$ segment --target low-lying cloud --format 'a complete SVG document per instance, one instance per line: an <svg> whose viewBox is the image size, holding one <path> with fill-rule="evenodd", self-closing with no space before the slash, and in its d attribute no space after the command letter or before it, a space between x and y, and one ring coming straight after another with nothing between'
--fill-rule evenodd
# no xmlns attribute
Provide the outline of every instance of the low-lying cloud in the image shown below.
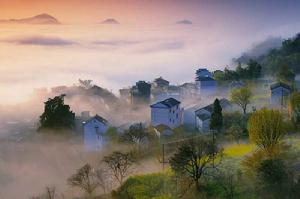
<svg viewBox="0 0 300 199"><path fill-rule="evenodd" d="M3 42L11 43L21 45L29 45L46 46L64 46L76 44L77 43L70 40L63 39L56 37L37 36L22 36L24 37L13 38L1 40Z"/></svg>
<svg viewBox="0 0 300 199"><path fill-rule="evenodd" d="M161 42L151 46L147 47L146 47L139 52L144 53L152 53L164 51L177 50L182 49L184 46L185 45L183 41L173 41L169 42L170 41L166 42Z"/></svg>

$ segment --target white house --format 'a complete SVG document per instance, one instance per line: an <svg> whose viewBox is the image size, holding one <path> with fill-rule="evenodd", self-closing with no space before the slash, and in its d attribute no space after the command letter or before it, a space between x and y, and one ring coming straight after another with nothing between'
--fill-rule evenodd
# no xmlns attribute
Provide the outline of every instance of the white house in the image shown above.
<svg viewBox="0 0 300 199"><path fill-rule="evenodd" d="M172 128L175 128L181 125L182 125L183 115L183 110L180 106L181 102L173 98L168 98L168 99L161 101L151 105L151 123L154 127L158 125L163 124Z"/></svg>
<svg viewBox="0 0 300 199"><path fill-rule="evenodd" d="M211 105L206 106L195 111L196 123L196 128L201 132L208 132L210 128L209 127L211 115L213 112L213 104L209 104ZM223 112L228 111L232 109L232 105L231 104L227 99L223 98L220 100L220 104Z"/></svg>
<svg viewBox="0 0 300 199"><path fill-rule="evenodd" d="M215 80L211 77L197 77L196 79L196 83L200 93L203 94L210 94L215 93L217 89L217 85Z"/></svg>
<svg viewBox="0 0 300 199"><path fill-rule="evenodd" d="M100 150L102 149L106 142L105 138L104 137L104 133L108 130L109 126L107 120L106 120L98 115L97 115L84 122L83 123L83 130L84 140L84 144L87 150L91 151L95 151Z"/></svg>
<svg viewBox="0 0 300 199"><path fill-rule="evenodd" d="M270 90L271 88L271 106L279 107L277 106L285 107L287 103L287 101L292 91L291 87L289 85L279 82L281 83L276 83L271 85Z"/></svg>

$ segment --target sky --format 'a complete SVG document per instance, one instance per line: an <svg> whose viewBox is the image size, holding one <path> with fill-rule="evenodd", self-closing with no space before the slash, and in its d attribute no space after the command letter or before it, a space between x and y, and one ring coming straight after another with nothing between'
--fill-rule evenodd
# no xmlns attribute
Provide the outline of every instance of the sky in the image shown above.
<svg viewBox="0 0 300 199"><path fill-rule="evenodd" d="M0 19L21 18L29 17L43 13L47 13L57 18L63 25L16 25L0 24L0 96L0 104L8 104L18 103L28 99L34 88L71 85L79 79L93 79L95 83L117 93L119 88L130 86L140 79L150 81L159 76L163 76L174 84L193 81L195 70L199 67L206 67L212 70L217 69L222 69L227 65L231 66L231 60L249 49L255 44L261 42L270 37L288 38L299 32L300 26L300 1L286 0L251 0L150 0L21 0L0 0ZM102 25L97 23L108 18L114 18L119 21L121 25ZM193 25L177 25L176 21L186 19L193 21Z"/></svg>

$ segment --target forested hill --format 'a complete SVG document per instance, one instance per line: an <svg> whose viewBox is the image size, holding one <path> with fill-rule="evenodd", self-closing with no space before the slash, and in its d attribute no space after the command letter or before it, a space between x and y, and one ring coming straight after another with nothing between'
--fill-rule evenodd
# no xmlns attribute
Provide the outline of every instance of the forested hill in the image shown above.
<svg viewBox="0 0 300 199"><path fill-rule="evenodd" d="M279 70L280 66L284 66L283 65L287 66L291 69L296 73L300 73L300 33L297 34L297 35L292 38L283 40L280 46L276 45L275 43L274 48L269 49L266 53L260 55L254 56L249 56L245 53L240 57L233 60L237 63L239 62L243 64L248 62L251 59L253 59L259 63L262 67L262 72L265 74L273 74L277 71Z"/></svg>

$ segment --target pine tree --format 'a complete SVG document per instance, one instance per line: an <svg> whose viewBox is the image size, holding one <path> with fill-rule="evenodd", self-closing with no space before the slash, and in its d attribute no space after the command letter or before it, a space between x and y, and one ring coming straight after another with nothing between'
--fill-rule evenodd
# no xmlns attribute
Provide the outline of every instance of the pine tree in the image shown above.
<svg viewBox="0 0 300 199"><path fill-rule="evenodd" d="M217 99L214 101L213 108L213 112L211 116L210 123L210 128L211 130L215 130L220 131L222 127L223 123L222 107L221 107L219 99Z"/></svg>

